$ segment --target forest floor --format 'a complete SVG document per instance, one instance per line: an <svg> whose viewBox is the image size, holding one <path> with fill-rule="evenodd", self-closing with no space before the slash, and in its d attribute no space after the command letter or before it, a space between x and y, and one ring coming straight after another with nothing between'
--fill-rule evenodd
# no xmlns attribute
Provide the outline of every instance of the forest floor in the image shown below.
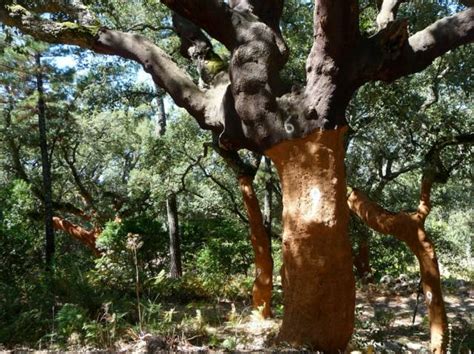
<svg viewBox="0 0 474 354"><path fill-rule="evenodd" d="M244 351L248 352L263 351L268 352L297 351L286 347L274 343L281 321L281 314L278 310L274 319L263 320L256 311L237 303L221 302L213 305L195 303L182 308L174 308L175 313L182 319L188 319L172 336L160 337L148 335L135 342L121 346L121 351L168 349L179 351L217 352L226 351ZM428 319L422 294L420 297L414 324L412 320L417 300L416 288L401 293L380 285L374 286L368 285L357 291L356 322L356 330L347 352L409 352L418 353L429 352L429 338ZM460 283L445 291L445 301L450 324L451 339L450 346L451 352L471 353L474 348L474 287L468 283ZM300 348L298 351L311 351L310 348Z"/></svg>
<svg viewBox="0 0 474 354"><path fill-rule="evenodd" d="M275 318L263 320L258 312L253 310L244 302L216 301L215 303L203 302L193 302L185 305L169 304L161 304L163 328L148 331L140 335L130 328L110 350L98 350L94 348L72 343L68 347L68 351L105 353L116 352L207 352L311 352L311 348L291 348L275 343L282 316L282 305L275 305ZM356 291L356 328L347 352L362 353L384 352L389 353L429 353L429 338L428 319L422 294L420 297L414 324L412 320L417 301L417 284L412 283L410 287L396 290L396 287L380 284L363 286ZM450 324L451 341L450 348L452 353L472 353L474 349L474 283L455 281L444 285L445 301ZM15 352L29 352L30 348L18 348ZM281 291L276 290L276 299L281 298ZM50 351L59 352L64 351L53 347ZM0 353L8 353L3 351L0 345Z"/></svg>

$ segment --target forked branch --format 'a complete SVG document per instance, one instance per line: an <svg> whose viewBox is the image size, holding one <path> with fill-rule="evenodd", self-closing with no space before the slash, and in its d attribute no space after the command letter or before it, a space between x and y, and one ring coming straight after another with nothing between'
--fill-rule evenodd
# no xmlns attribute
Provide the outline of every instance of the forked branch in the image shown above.
<svg viewBox="0 0 474 354"><path fill-rule="evenodd" d="M435 22L424 29L412 35L404 43L397 55L378 58L377 70L374 74L372 79L386 81L393 81L403 76L418 72L424 69L428 66L437 58L449 51L457 48L462 45L474 42L474 8L471 7L454 15L446 17Z"/></svg>

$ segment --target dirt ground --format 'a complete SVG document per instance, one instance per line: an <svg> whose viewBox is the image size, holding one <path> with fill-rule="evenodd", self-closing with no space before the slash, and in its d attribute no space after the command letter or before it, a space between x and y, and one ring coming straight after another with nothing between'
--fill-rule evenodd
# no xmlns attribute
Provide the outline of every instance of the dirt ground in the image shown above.
<svg viewBox="0 0 474 354"><path fill-rule="evenodd" d="M142 350L171 349L177 351L219 352L226 351L249 352L262 351L266 352L299 351L311 352L311 348L293 349L274 343L281 321L281 313L277 309L275 319L263 320L256 311L252 312L250 308L238 303L221 302L215 305L203 304L191 304L182 309L176 309L186 318L195 318L175 333L173 338L168 337L163 342L163 337L146 336L136 342L121 347L121 351ZM371 353L375 352L396 353L429 353L429 336L428 321L423 296L420 295L414 325L412 321L417 299L416 286L401 292L378 285L376 286L367 286L357 291L356 322L356 329L347 352ZM445 291L445 299L450 325L450 353L471 353L474 349L474 289L470 283Z"/></svg>

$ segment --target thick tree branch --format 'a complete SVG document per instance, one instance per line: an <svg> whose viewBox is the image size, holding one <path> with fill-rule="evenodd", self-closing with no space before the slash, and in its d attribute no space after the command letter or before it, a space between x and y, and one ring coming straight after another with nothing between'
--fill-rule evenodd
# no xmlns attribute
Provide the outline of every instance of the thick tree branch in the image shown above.
<svg viewBox="0 0 474 354"><path fill-rule="evenodd" d="M54 215L53 220L53 225L56 230L62 231L66 233L74 238L89 248L95 255L99 255L100 253L96 246L96 241L101 231L96 228L88 230L65 219Z"/></svg>
<svg viewBox="0 0 474 354"><path fill-rule="evenodd" d="M357 39L359 35L358 18L359 14L358 1L354 0L319 0L315 2L314 15L314 40L312 49L307 64L308 81L314 80L322 73L317 70L317 66L323 60L331 59L336 65L347 59L347 56L357 43Z"/></svg>
<svg viewBox="0 0 474 354"><path fill-rule="evenodd" d="M234 13L224 1L220 0L162 0L161 2L178 14L189 20L199 27L205 30L209 35L222 43L231 51L236 45L236 35L234 27Z"/></svg>
<svg viewBox="0 0 474 354"><path fill-rule="evenodd" d="M459 2L463 5L467 7L474 7L474 0L459 0Z"/></svg>
<svg viewBox="0 0 474 354"><path fill-rule="evenodd" d="M116 55L139 62L152 77L156 84L168 92L178 105L186 109L198 122L203 129L210 129L221 130L221 124L213 117L207 121L206 114L208 100L204 92L199 89L188 75L183 72L165 52L142 36L108 29L97 26L84 25L71 22L56 22L40 18L33 13L18 5L12 6L0 6L0 21L7 25L16 27L26 34L30 34L37 39L54 44L64 44L75 45L103 54Z"/></svg>
<svg viewBox="0 0 474 354"><path fill-rule="evenodd" d="M353 57L360 38L359 27L359 9L357 0L319 0L315 2L314 15L314 39L311 51L307 59L306 68L307 84L305 92L305 116L312 124L324 129L333 129L337 126L347 125L345 118L345 110L355 90L351 69L353 62Z"/></svg>
<svg viewBox="0 0 474 354"><path fill-rule="evenodd" d="M439 183L446 183L452 170L446 168L440 156L443 149L449 146L464 145L469 145L474 144L474 134L470 133L466 134L462 134L452 137L440 140L431 147L425 157L423 172L424 178L428 180L432 183L436 182Z"/></svg>
<svg viewBox="0 0 474 354"><path fill-rule="evenodd" d="M209 39L198 26L174 12L172 17L174 30L178 34L181 43L180 48L180 52L182 56L191 60L195 64L200 77L199 85L209 87L216 84L229 84L229 78L226 71L227 66L219 55L214 52L213 47Z"/></svg>
<svg viewBox="0 0 474 354"><path fill-rule="evenodd" d="M88 7L84 5L82 1L78 0L37 0L33 2L21 0L16 0L15 3L28 8L37 13L63 13L72 17L72 19L76 20L83 25L97 25L97 20L94 14L89 11ZM13 1L6 1L12 3L12 2Z"/></svg>
<svg viewBox="0 0 474 354"><path fill-rule="evenodd" d="M240 156L236 151L232 151L226 150L220 147L219 147L217 143L213 143L211 146L216 152L216 153L220 155L226 163L228 167L232 169L237 178L243 177L244 176L254 178L256 174L259 166L255 166L243 160Z"/></svg>
<svg viewBox="0 0 474 354"><path fill-rule="evenodd" d="M400 50L392 53L392 55L379 55L379 60L376 65L377 68L373 75L372 80L393 81L403 76L418 72L424 69L431 64L434 60L447 52L460 46L474 41L474 8L469 8L454 15L439 20L422 30L409 37L408 40L404 40ZM375 36L371 41L373 42L379 40L379 36ZM380 42L374 45L380 49Z"/></svg>

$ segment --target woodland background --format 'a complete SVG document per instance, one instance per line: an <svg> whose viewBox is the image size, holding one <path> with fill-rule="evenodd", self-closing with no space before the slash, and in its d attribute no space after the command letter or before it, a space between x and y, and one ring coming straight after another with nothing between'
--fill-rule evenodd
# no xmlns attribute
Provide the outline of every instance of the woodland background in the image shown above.
<svg viewBox="0 0 474 354"><path fill-rule="evenodd" d="M2 25L0 35L0 343L6 348L117 348L140 342L165 348L198 347L226 350L270 347L282 309L280 279L281 193L276 172L263 160L254 183L272 233L274 268L274 320L261 324L263 342L250 341L251 324L258 321L258 311L252 313L250 297L254 271L252 250L248 237L248 222L234 173L208 145L212 139L185 112L175 107L170 99L156 89L139 66L117 58L99 56L67 46L47 46ZM359 91L347 113L351 128L348 139L346 164L349 185L360 188L391 211L416 209L424 158L431 148L454 136L473 132L473 86L474 54L472 44L444 55L425 71L388 85L381 83L368 84ZM437 184L432 195L433 210L427 221L427 229L436 244L446 294L452 294L459 308L454 314L448 309L452 325L452 349L474 349L472 303L462 302L473 294L474 269L472 228L473 224L473 149L465 144L443 148L440 160L450 175L444 184ZM392 237L373 232L354 218L350 228L361 303L374 304L379 296L416 298L418 279L415 259L403 244ZM355 349L405 344L393 339L405 336L413 343L426 342L426 322L422 304L415 325L393 325L401 315L399 306L387 306L359 307L356 332L351 345ZM190 65L177 55L180 40L166 24L166 12L147 9L162 6L113 0L103 3L103 11L112 27L144 32L174 55L181 65ZM294 84L305 80L300 75L310 45L312 21L311 1L288 0L281 25L292 55L283 77ZM45 267L44 204L41 146L46 141L50 163L52 202L56 224L55 244L50 265ZM455 10L453 3L415 1L401 10L416 14L417 22L412 24L412 32ZM177 207L180 255L182 271L170 275L169 220L166 203L173 194ZM373 33L376 11L368 4L362 16L362 29ZM79 233L100 235L93 248L76 239ZM40 95L45 101L45 135L39 134ZM117 15L134 12L133 18ZM371 265L361 270L361 262ZM229 54L217 47L223 57ZM413 313L413 300L407 312Z"/></svg>

